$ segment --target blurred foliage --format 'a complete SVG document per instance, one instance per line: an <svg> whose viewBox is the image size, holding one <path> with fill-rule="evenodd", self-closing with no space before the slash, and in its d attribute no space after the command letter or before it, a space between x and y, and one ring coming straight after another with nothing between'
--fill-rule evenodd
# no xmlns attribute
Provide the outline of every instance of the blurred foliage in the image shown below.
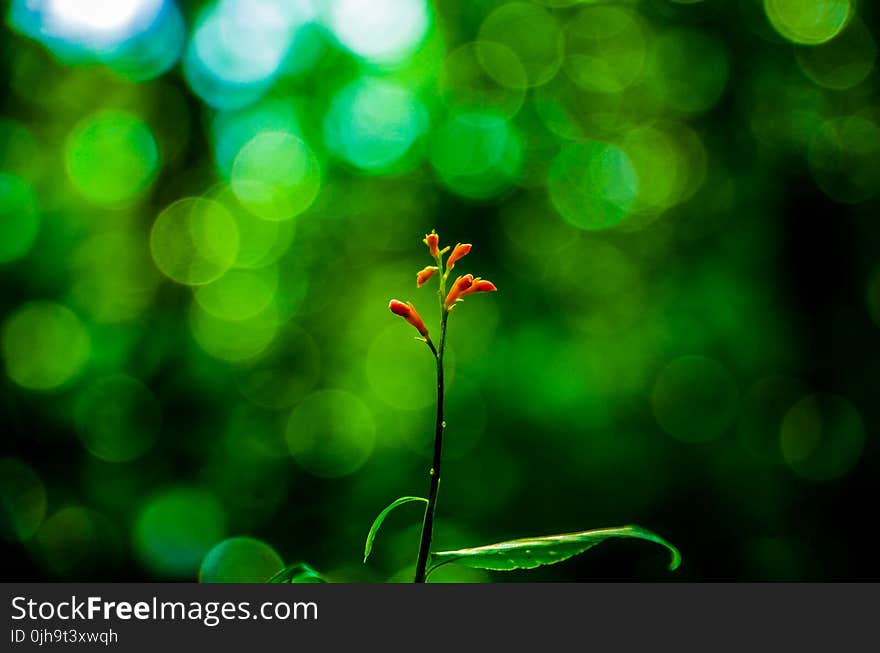
<svg viewBox="0 0 880 653"><path fill-rule="evenodd" d="M457 309L450 322L447 460L434 541L439 551L534 534L637 522L662 534L682 550L681 579L830 579L880 577L877 556L852 525L873 510L877 487L880 361L880 108L876 69L878 6L866 0L576 0L429 2L425 0L11 0L0 40L0 354L2 358L0 514L5 579L256 580L304 559L332 580L379 581L411 579L420 524L403 510L389 517L368 565L361 565L361 547L373 516L399 493L424 493L433 432L432 359L387 307L389 297L413 300L426 320L436 319L436 302L414 285L414 272L427 263L420 239L435 226L446 243L474 242L471 259L501 292ZM431 578L436 581L666 579L661 550L625 540L554 568L504 575L447 564Z"/></svg>

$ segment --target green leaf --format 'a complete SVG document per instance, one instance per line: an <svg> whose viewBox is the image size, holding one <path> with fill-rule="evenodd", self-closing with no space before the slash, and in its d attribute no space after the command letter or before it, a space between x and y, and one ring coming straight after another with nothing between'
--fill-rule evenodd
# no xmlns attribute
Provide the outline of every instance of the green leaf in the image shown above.
<svg viewBox="0 0 880 653"><path fill-rule="evenodd" d="M371 527L366 540L364 555L364 562L365 564L372 549L373 542L380 527L389 513L398 506L411 502L421 502L428 503L427 499L419 497L406 496L397 499L384 509L375 519Z"/></svg>
<svg viewBox="0 0 880 653"><path fill-rule="evenodd" d="M301 562L290 565L270 578L267 582L272 583L326 583L327 581L315 570L310 565Z"/></svg>
<svg viewBox="0 0 880 653"><path fill-rule="evenodd" d="M429 572L444 564L455 562L476 568L500 571L520 569L529 569L560 562L584 552L610 538L636 538L650 541L666 547L671 553L672 559L669 565L669 570L675 570L682 560L678 549L659 536L648 530L637 526L631 525L617 528L607 528L571 533L514 540L472 548L433 553L431 557L432 564Z"/></svg>

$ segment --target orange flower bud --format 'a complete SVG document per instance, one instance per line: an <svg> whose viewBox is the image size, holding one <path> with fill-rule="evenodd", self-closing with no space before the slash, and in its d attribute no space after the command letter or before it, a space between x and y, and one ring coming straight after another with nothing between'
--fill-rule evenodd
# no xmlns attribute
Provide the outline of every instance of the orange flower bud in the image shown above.
<svg viewBox="0 0 880 653"><path fill-rule="evenodd" d="M453 284L447 296L445 303L446 308L448 309L455 304L462 294L466 292L471 286L474 279L472 274L463 275L458 277Z"/></svg>
<svg viewBox="0 0 880 653"><path fill-rule="evenodd" d="M428 330L423 321L413 306L410 302L404 303L398 300L392 299L389 304L389 308L391 312L403 318L414 327L415 327L422 336L427 339L429 338Z"/></svg>
<svg viewBox="0 0 880 653"><path fill-rule="evenodd" d="M462 292L461 295L483 292L492 292L497 291L497 287L490 281L479 278L475 278L469 288Z"/></svg>
<svg viewBox="0 0 880 653"><path fill-rule="evenodd" d="M497 291L497 287L491 282L480 278L474 278L469 274L462 277L458 277L452 287L447 297L445 304L447 309L451 309L460 298L468 294L484 292L492 292Z"/></svg>
<svg viewBox="0 0 880 653"><path fill-rule="evenodd" d="M434 230L430 234L426 235L425 239L423 241L428 247L430 253L432 257L438 256L439 252L439 237Z"/></svg>
<svg viewBox="0 0 880 653"><path fill-rule="evenodd" d="M457 261L465 256L470 252L472 245L470 244L462 244L458 243L455 247L449 257L446 266L447 270L452 269Z"/></svg>
<svg viewBox="0 0 880 653"><path fill-rule="evenodd" d="M430 279L438 270L437 266L428 266L423 269L417 273L417 287L420 287Z"/></svg>

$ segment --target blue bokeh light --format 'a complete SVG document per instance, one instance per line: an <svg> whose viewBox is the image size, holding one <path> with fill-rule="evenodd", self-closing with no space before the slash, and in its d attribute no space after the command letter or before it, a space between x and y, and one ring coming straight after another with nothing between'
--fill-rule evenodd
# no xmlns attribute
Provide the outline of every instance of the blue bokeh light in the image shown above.
<svg viewBox="0 0 880 653"><path fill-rule="evenodd" d="M27 36L41 43L63 62L70 64L102 63L125 77L140 81L156 77L170 68L179 58L185 38L185 26L177 5L172 0L116 0L112 3L99 0L13 0L9 10L8 21L11 26Z"/></svg>

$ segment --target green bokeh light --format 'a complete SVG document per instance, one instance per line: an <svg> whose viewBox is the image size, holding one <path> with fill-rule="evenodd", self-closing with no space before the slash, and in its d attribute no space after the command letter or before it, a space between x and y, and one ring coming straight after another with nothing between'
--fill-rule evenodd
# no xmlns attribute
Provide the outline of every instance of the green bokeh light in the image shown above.
<svg viewBox="0 0 880 653"><path fill-rule="evenodd" d="M686 29L674 29L659 35L653 43L649 61L649 83L656 94L673 111L688 114L703 112L714 106L720 98L728 80L730 64L727 51L723 43L709 35L699 31Z"/></svg>
<svg viewBox="0 0 880 653"><path fill-rule="evenodd" d="M300 134L299 106L291 97L266 97L258 102L243 109L232 111L218 111L211 124L214 141L214 157L218 168L225 178L229 178L236 155L247 142L261 132L276 131L294 134Z"/></svg>
<svg viewBox="0 0 880 653"><path fill-rule="evenodd" d="M861 202L875 196L880 189L880 127L870 119L858 115L831 119L825 122L816 133L810 145L808 159L813 177L820 188L828 195L839 202L850 203Z"/></svg>
<svg viewBox="0 0 880 653"><path fill-rule="evenodd" d="M240 203L229 186L220 184L209 192L207 197L220 203L232 217L238 234L238 251L233 266L237 268L254 269L270 266L283 256L293 241L296 231L296 220L277 221L262 219L244 208Z"/></svg>
<svg viewBox="0 0 880 653"><path fill-rule="evenodd" d="M89 332L76 315L65 306L49 302L31 302L20 307L8 317L3 326L2 339L2 349L8 376L20 386L34 390L51 390L63 385L81 372L89 357L90 349Z"/></svg>
<svg viewBox="0 0 880 653"><path fill-rule="evenodd" d="M792 406L785 416L781 428L780 442L785 460L795 473L805 478L816 481L832 481L848 473L857 463L862 453L866 438L863 423L859 413L848 399L835 395L818 393L806 396Z"/></svg>
<svg viewBox="0 0 880 653"><path fill-rule="evenodd" d="M33 551L38 561L51 575L72 581L82 580L102 571L114 571L119 562L122 545L117 527L104 515L84 506L69 506L59 510L45 520L33 540Z"/></svg>
<svg viewBox="0 0 880 653"><path fill-rule="evenodd" d="M764 8L768 19L775 30L789 41L800 44L815 45L831 40L844 28L850 16L851 7L850 0L764 0Z"/></svg>
<svg viewBox="0 0 880 653"><path fill-rule="evenodd" d="M448 105L468 110L481 110L491 107L509 118L516 114L522 106L525 99L527 83L526 73L516 55L505 45L489 41L478 41L463 45L447 56L439 83ZM507 83L501 83L486 71L503 71L503 78Z"/></svg>
<svg viewBox="0 0 880 653"><path fill-rule="evenodd" d="M189 285L202 285L217 279L232 266L238 254L239 236L236 223L227 210L218 202L204 198L184 198L171 204L160 213L153 225L150 236L150 246L153 259L161 272L178 283Z"/></svg>
<svg viewBox="0 0 880 653"><path fill-rule="evenodd" d="M736 384L729 372L718 361L702 356L685 356L672 361L659 375L652 393L652 401L655 417L662 428L672 436L686 442L703 442L719 438L735 419L738 409L738 392Z"/></svg>
<svg viewBox="0 0 880 653"><path fill-rule="evenodd" d="M40 216L37 200L33 190L27 182L16 176L0 172L0 264L20 259L29 252L37 236L40 225Z"/></svg>
<svg viewBox="0 0 880 653"><path fill-rule="evenodd" d="M425 107L406 87L384 80L373 78L363 78L346 86L334 97L324 122L324 135L328 148L342 159L362 170L375 173L403 167L414 162L413 157L407 157L419 137L426 131L427 117Z"/></svg>
<svg viewBox="0 0 880 653"><path fill-rule="evenodd" d="M555 256L555 272L563 278L558 284L559 291L581 309L571 309L565 319L576 329L593 337L621 336L644 316L646 301L645 282L638 266L638 261L624 250L610 243L595 239L586 242L591 254L588 258L580 255L581 248L573 248ZM619 383L629 375L621 370L610 372L615 368L599 364L591 375L595 374L597 384L603 385ZM635 366L630 362L626 367L633 371Z"/></svg>
<svg viewBox="0 0 880 653"><path fill-rule="evenodd" d="M787 147L800 148L809 143L829 112L829 100L822 90L801 75L795 76L791 71L776 67L769 67L748 80L747 92L740 97L747 109L752 131L760 141L774 148Z"/></svg>
<svg viewBox="0 0 880 653"><path fill-rule="evenodd" d="M237 384L242 394L250 401L259 406L276 409L288 408L303 399L312 390L318 379L321 368L321 351L314 337L302 328L289 322L278 339L279 343L277 350L267 352L266 356L261 357L250 364L239 367L236 377Z"/></svg>
<svg viewBox="0 0 880 653"><path fill-rule="evenodd" d="M230 417L227 424L227 432L223 441L225 457L249 460L254 468L261 469L275 461L288 459L289 453L283 436L284 419L288 413L279 413L254 404L245 399L230 407ZM225 471L220 466L228 461L223 460L211 466L219 476Z"/></svg>
<svg viewBox="0 0 880 653"><path fill-rule="evenodd" d="M0 463L0 536L10 542L28 540L40 526L46 514L47 502L46 488L36 472L28 465L22 461L14 458L1 458Z"/></svg>
<svg viewBox="0 0 880 653"><path fill-rule="evenodd" d="M374 419L369 409L361 399L351 393L339 390L322 390L309 396L292 411L286 432L287 443L294 460L312 474L325 478L337 478L354 473L368 460L373 451L375 436Z"/></svg>
<svg viewBox="0 0 880 653"><path fill-rule="evenodd" d="M152 573L163 578L194 578L204 557L211 548L223 539L225 531L225 517L222 507L214 496L202 489L183 487L167 489L148 499L137 516L134 528L134 548L141 561Z"/></svg>
<svg viewBox="0 0 880 653"><path fill-rule="evenodd" d="M516 180L520 172L522 160L522 146L520 137L513 127L502 115L493 113L455 112L436 130L431 144L430 161L443 183L453 192L467 198L486 199L502 193Z"/></svg>
<svg viewBox="0 0 880 653"><path fill-rule="evenodd" d="M284 563L276 551L266 543L250 537L235 537L223 541L210 550L202 562L199 572L199 583L258 583L266 581L284 568Z"/></svg>
<svg viewBox="0 0 880 653"><path fill-rule="evenodd" d="M78 434L85 448L95 457L110 462L127 462L142 457L155 443L161 423L161 407L152 393L143 383L129 376L116 375L100 379L86 388L79 397L76 408L76 424Z"/></svg>
<svg viewBox="0 0 880 653"><path fill-rule="evenodd" d="M798 48L796 54L798 63L805 74L819 85L836 90L843 90L855 87L865 80L873 69L877 55L877 45L870 31L858 17L853 17L844 30L833 39L819 46Z"/></svg>
<svg viewBox="0 0 880 653"><path fill-rule="evenodd" d="M285 220L295 217L311 206L318 194L322 181L322 172L317 159L307 144L301 138L286 132L271 131L258 133L242 147L235 158L231 173L231 187L242 205L259 217L269 220Z"/></svg>
<svg viewBox="0 0 880 653"><path fill-rule="evenodd" d="M150 255L147 234L139 230L119 229L95 234L83 240L72 256L72 276L71 301L74 306L96 321L103 323L114 323L126 321L141 315L152 303L160 277L157 273Z"/></svg>
<svg viewBox="0 0 880 653"><path fill-rule="evenodd" d="M405 336L410 334L404 331L402 325L392 324L380 332L371 343L367 353L366 364L367 377L373 391L386 403L396 408L408 410L423 408L434 404L436 388L430 377L436 362L416 343L405 343Z"/></svg>
<svg viewBox="0 0 880 653"><path fill-rule="evenodd" d="M564 67L566 74L579 86L590 91L601 93L619 93L639 80L643 71L647 56L647 41L645 30L636 14L623 7L608 5L586 6L566 26L566 57Z"/></svg>
<svg viewBox="0 0 880 653"><path fill-rule="evenodd" d="M798 380L782 376L770 376L759 380L751 386L743 396L742 409L737 428L740 440L748 452L760 461L777 464L784 463L779 435L784 417L793 404L803 397L805 389L804 384Z"/></svg>
<svg viewBox="0 0 880 653"><path fill-rule="evenodd" d="M577 230L567 222L557 219L549 199L545 193L522 194L504 206L500 212L501 222L507 240L503 260L517 263L509 266L511 271L516 274L542 279L556 277L555 259L562 251L576 243ZM528 265L523 265L519 260L524 258Z"/></svg>
<svg viewBox="0 0 880 653"><path fill-rule="evenodd" d="M194 301L191 307L189 321L191 331L196 341L203 350L215 358L229 362L239 362L251 359L259 355L269 347L278 332L280 323L278 309L274 302L270 302L257 312L240 319L224 319L205 310L200 301ZM234 305L227 305L223 308L228 312L240 311L242 305L238 303L238 308ZM249 305L247 313L253 307Z"/></svg>
<svg viewBox="0 0 880 653"><path fill-rule="evenodd" d="M274 298L278 285L278 269L273 265L258 269L230 270L218 279L210 283L196 288L194 296L201 308L215 317L225 320L243 320L254 316L267 308Z"/></svg>
<svg viewBox="0 0 880 653"><path fill-rule="evenodd" d="M638 195L639 182L636 170L626 153L617 146L607 143L593 141L568 146L555 158L548 175L548 188L553 205L562 217L573 226L586 230L602 230L616 225L626 218Z"/></svg>
<svg viewBox="0 0 880 653"><path fill-rule="evenodd" d="M538 86L548 82L556 75L562 63L564 47L564 36L554 16L541 7L523 2L512 2L498 8L486 17L480 28L478 40L498 43L505 46L516 55L526 75L526 85ZM489 74L501 84L515 88L523 82L517 67L509 65L505 59L490 56L483 58L481 62Z"/></svg>
<svg viewBox="0 0 880 653"><path fill-rule="evenodd" d="M628 133L622 146L632 163L639 182L637 196L633 205L633 211L651 214L657 214L691 197L698 189L704 180L707 166L706 154L699 137L691 128L679 123L665 123L636 128ZM641 219L639 224L644 224L647 219Z"/></svg>
<svg viewBox="0 0 880 653"><path fill-rule="evenodd" d="M74 187L87 199L102 206L118 206L128 203L141 195L156 176L160 163L159 151L154 137L149 127L139 118L131 114L119 111L102 111L90 116L76 126L68 138L65 154L68 174Z"/></svg>

